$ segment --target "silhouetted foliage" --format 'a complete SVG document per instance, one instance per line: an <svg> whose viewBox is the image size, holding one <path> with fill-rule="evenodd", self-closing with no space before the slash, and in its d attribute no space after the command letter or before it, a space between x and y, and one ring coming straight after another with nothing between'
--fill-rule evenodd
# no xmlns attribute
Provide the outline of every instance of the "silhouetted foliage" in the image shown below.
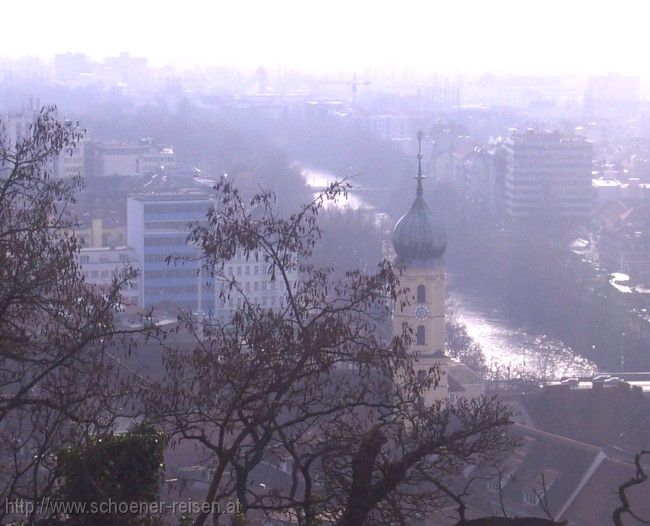
<svg viewBox="0 0 650 526"><path fill-rule="evenodd" d="M57 473L64 480L55 497L59 501L69 504L82 505L86 510L82 513L70 513L65 525L125 525L148 524L151 518L141 507L158 499L158 492L163 464L163 455L167 442L167 437L152 427L137 426L126 433L105 435L101 438L92 438L80 445L67 448L57 456ZM119 506L124 509L132 505L138 512L120 512Z"/></svg>

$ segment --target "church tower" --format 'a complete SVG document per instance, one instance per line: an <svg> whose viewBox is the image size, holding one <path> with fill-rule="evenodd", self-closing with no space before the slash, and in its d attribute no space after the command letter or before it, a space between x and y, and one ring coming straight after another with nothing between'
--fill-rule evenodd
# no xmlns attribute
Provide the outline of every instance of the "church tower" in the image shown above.
<svg viewBox="0 0 650 526"><path fill-rule="evenodd" d="M422 132L418 136L418 168L416 194L415 199L408 212L399 219L393 233L393 244L397 255L396 264L404 269L399 283L402 288L408 288L408 305L402 308L397 304L393 314L393 333L397 335L401 334L403 324L407 323L413 331L410 351L415 355L418 370L427 371L436 364L440 367L441 379L436 389L432 389L424 395L425 404L437 400L447 398L448 390L445 368L448 361L444 353L445 347L445 275L442 257L446 247L446 233L443 225L432 217L423 197L422 150Z"/></svg>

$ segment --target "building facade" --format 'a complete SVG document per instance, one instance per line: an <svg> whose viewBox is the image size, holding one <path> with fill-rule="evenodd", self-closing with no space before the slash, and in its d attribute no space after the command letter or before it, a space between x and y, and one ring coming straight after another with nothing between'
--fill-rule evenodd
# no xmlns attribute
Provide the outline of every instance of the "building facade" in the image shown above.
<svg viewBox="0 0 650 526"><path fill-rule="evenodd" d="M172 147L157 147L151 139L144 139L139 142L133 143L115 141L111 142L87 142L85 152L85 173L90 177L124 176L141 175L175 169L175 155Z"/></svg>
<svg viewBox="0 0 650 526"><path fill-rule="evenodd" d="M54 166L54 172L58 178L83 177L85 174L85 141L82 141L69 151L64 151L55 159Z"/></svg>
<svg viewBox="0 0 650 526"><path fill-rule="evenodd" d="M90 224L86 224L75 229L75 234L80 241L82 246L86 248L115 247L126 245L126 230L123 224L108 225L101 219L96 218L91 220Z"/></svg>
<svg viewBox="0 0 650 526"><path fill-rule="evenodd" d="M278 274L274 281L269 270L269 264L264 261L261 255L256 252L250 253L247 259L240 251L234 258L226 263L223 270L227 281L238 283L236 289L230 291L227 297L222 294L227 289L217 284L215 288L214 311L222 317L230 317L242 306L245 301L252 305L264 308L279 309L286 305L287 291L287 285ZM293 288L298 277L297 271L288 271L287 276L289 286Z"/></svg>
<svg viewBox="0 0 650 526"><path fill-rule="evenodd" d="M537 132L529 130L522 134L515 134L507 142L507 166L505 178L505 211L508 218L523 219L543 217L557 219L576 219L585 218L590 214L592 206L592 195L591 180L593 149L592 143L582 136L573 136L563 135L558 132Z"/></svg>
<svg viewBox="0 0 650 526"><path fill-rule="evenodd" d="M137 257L142 263L142 280L140 304L147 308L165 302L196 312L212 311L214 307L214 289L211 285L209 277L197 260L199 253L198 248L188 244L187 238L190 231L189 221L206 221L206 214L213 205L213 200L205 193L192 190L169 193L146 194L130 196L127 201L127 233L128 245L134 248Z"/></svg>
<svg viewBox="0 0 650 526"><path fill-rule="evenodd" d="M110 287L114 278L129 266L140 272L140 263L136 256L134 249L125 246L117 247L102 247L82 248L78 254L79 267L86 284L94 288L102 289ZM140 292L141 284L139 276L121 288L122 303L126 306L138 306L140 301Z"/></svg>

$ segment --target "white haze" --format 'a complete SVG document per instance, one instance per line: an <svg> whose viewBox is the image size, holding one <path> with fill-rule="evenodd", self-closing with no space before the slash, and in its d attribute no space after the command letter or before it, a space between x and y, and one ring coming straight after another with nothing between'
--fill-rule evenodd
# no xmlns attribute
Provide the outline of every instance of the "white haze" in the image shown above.
<svg viewBox="0 0 650 526"><path fill-rule="evenodd" d="M262 64L268 67L299 68L306 71L328 71L376 69L387 71L409 69L446 74L516 73L521 74L595 74L613 71L645 77L650 76L650 64L644 56L648 46L647 3L636 1L599 2L549 0L544 2L506 1L493 2L457 0L450 2L418 1L288 0L172 1L119 0L107 1L69 0L47 1L24 0L2 2L2 30L0 34L0 58L15 58L30 55L48 59L56 53L83 52L97 59L123 51L148 57L153 65L170 64L179 67L225 65L252 68Z"/></svg>

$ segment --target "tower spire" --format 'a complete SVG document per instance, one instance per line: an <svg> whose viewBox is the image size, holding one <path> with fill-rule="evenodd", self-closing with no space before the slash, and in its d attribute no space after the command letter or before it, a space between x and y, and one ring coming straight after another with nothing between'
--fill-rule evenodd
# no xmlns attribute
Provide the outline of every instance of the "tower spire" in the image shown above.
<svg viewBox="0 0 650 526"><path fill-rule="evenodd" d="M423 176L422 171L422 164L421 162L423 157L422 152L422 144L423 132L420 130L417 135L418 141L418 153L417 157L418 161L418 173L416 177L417 181L417 187L416 196L422 196L423 194L422 179L426 176Z"/></svg>

